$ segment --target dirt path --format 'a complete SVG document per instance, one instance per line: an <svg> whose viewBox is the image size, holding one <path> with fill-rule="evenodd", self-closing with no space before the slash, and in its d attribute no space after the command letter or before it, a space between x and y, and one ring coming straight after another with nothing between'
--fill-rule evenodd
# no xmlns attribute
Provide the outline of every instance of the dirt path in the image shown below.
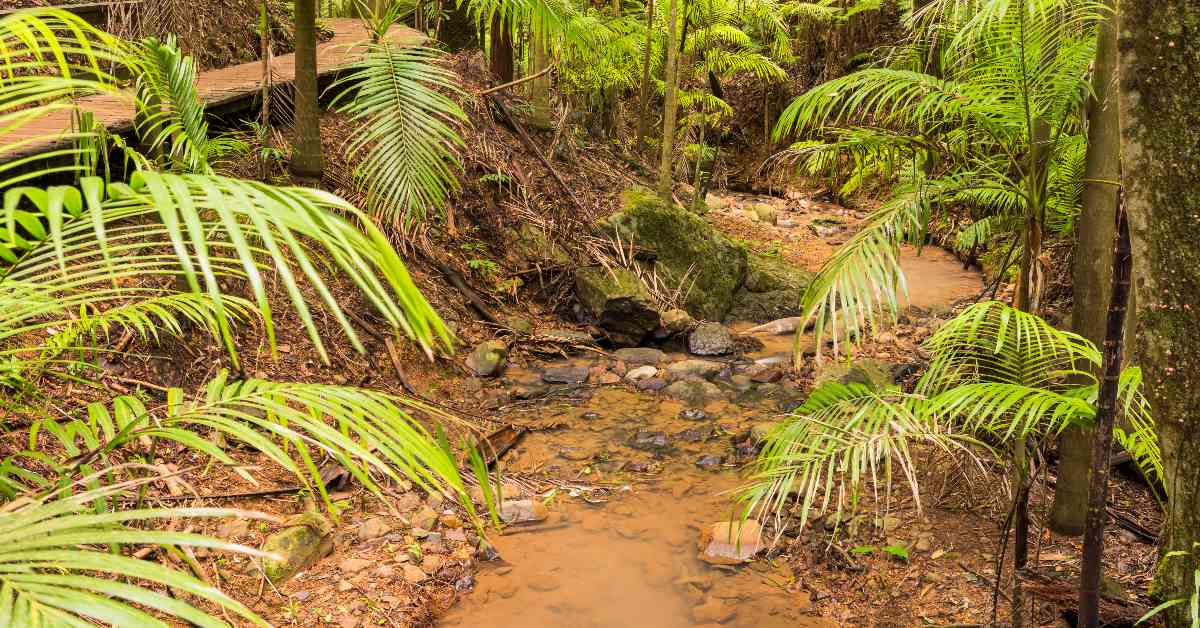
<svg viewBox="0 0 1200 628"><path fill-rule="evenodd" d="M530 407L510 418L520 422L561 422L561 428L533 432L502 460L504 473L547 473L565 481L609 486L614 490L602 503L590 503L561 490L535 497L549 506L551 516L528 531L517 525L493 540L501 559L481 564L474 590L441 621L445 626L635 626L670 628L698 625L825 627L845 624L817 616L812 581L789 560L766 557L766 540L748 534L742 546L724 549L759 556L734 565L716 565L702 537L735 511L731 493L746 482L739 469L756 454L751 431L778 419L803 396L802 386L793 382L758 381L746 375L791 354L792 336L760 336L761 350L719 359L720 371L707 376L723 394L698 409L661 393L624 386L579 389L567 398ZM909 306L945 311L952 302L977 294L982 280L945 251L926 249L921 256L907 249L902 258L909 282ZM510 370L506 377L518 387L540 387L547 369L578 367L621 375L633 366L596 356L547 364L536 370ZM746 197L726 205L712 221L737 233L740 207L758 201ZM755 244L774 241L775 227L746 221L739 236ZM668 370L694 355L665 354L655 368ZM783 254L792 260L804 256L796 249L812 237L784 238L776 241L796 243Z"/></svg>

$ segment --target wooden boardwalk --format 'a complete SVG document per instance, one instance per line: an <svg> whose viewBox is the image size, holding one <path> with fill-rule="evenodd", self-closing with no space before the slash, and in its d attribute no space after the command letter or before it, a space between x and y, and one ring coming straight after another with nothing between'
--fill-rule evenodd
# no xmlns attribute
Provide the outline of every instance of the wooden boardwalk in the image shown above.
<svg viewBox="0 0 1200 628"><path fill-rule="evenodd" d="M71 110L65 108L51 112L32 122L0 134L0 163L7 162L66 147L67 143L60 137L71 129L72 119ZM253 99L261 92L263 74L261 60L201 73L196 84L199 96L209 109L230 105L239 101ZM335 36L317 47L318 76L330 76L361 58L362 48L353 45L370 39L361 19L329 19L322 23L335 32ZM89 111L113 133L127 134L133 131L134 107L132 98L127 95L98 95L78 99L77 103L82 110ZM292 81L295 74L295 55L289 54L275 57L272 62L272 71L278 84ZM394 26L388 34L388 41L404 45L418 45L426 39L421 33L408 27Z"/></svg>

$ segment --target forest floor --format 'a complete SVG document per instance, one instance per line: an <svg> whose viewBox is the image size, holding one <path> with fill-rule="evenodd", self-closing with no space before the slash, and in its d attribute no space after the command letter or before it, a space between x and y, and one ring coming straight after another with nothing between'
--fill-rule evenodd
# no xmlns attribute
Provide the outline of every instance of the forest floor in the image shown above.
<svg viewBox="0 0 1200 628"><path fill-rule="evenodd" d="M332 497L343 511L330 555L278 588L267 583L253 561L240 556L199 556L208 576L276 625L649 626L867 626L986 625L992 620L994 573L1007 501L1005 469L932 456L924 459L920 508L897 477L891 508L883 513L869 497L839 526L820 518L804 531L788 529L778 545L765 544L779 529L770 523L762 541L748 538L755 556L734 566L704 561L703 532L732 513L731 492L747 482L743 465L754 458L753 428L781 418L810 389L817 365L810 355L798 373L785 368L791 359L792 337L759 334L738 343L747 349L720 359L720 371L709 375L722 394L699 409L624 377L637 365L596 347L553 341L566 331L587 332L547 309L509 306L496 314L526 320L533 329L510 336L509 369L497 379L468 376L459 359L426 362L409 349L400 357L409 386L475 425L450 427L452 441L519 426L523 436L499 461L507 496L530 522L487 533L494 552L481 545L462 508L440 495L427 495L409 486L390 486L382 502L355 485L336 489ZM800 266L816 267L863 215L795 193L788 198L715 193L721 200L706 219L758 249L772 249ZM919 342L983 288L980 277L947 252L929 248L903 255L913 292L901 323L868 341L857 356L899 363L913 361ZM297 326L281 313L280 360L270 360L257 330L246 329L240 342L252 373L258 377L354 384L405 394L386 345L368 334L366 362L341 343L332 343L333 365L323 366ZM190 387L210 377L223 359L219 346L184 342L112 364L113 384L136 388L139 380ZM1078 567L1079 542L1044 530L1049 492L1040 484L1033 494L1034 567L1068 585ZM1125 591L1143 591L1153 572L1156 547L1123 527L1112 526L1106 542L1109 572ZM252 486L230 472L187 473L184 478L201 495L234 495L293 487L291 477L261 467ZM1158 508L1146 487L1118 474L1112 508L1145 529L1158 530ZM313 507L302 494L287 492L235 499L233 505L286 517ZM281 525L238 520L196 529L255 547ZM445 311L459 313L458 335L469 344L512 332L468 319L461 305L444 303ZM414 263L417 280L436 300L459 298ZM765 202L780 207L779 227L752 220L746 209ZM679 346L664 348L654 367L665 374L690 356ZM1055 603L1034 600L1039 625L1060 626ZM907 560L863 547L905 546ZM845 226L833 232L820 229L831 215L841 216ZM1041 581L1049 597L1063 593L1053 581ZM367 324L370 314L350 300L348 305ZM203 463L165 458L173 468ZM1000 592L999 618L1006 617L1006 593ZM750 325L732 322L735 334Z"/></svg>
<svg viewBox="0 0 1200 628"><path fill-rule="evenodd" d="M576 202L511 130L496 122L478 97L463 104L475 125L466 131L466 183L449 232L412 233L410 272L462 342L458 355L429 361L407 343L388 346L385 329L347 283L329 279L362 335L366 356L355 353L331 319L317 317L330 349L330 364L323 364L292 311L276 311L279 358L273 360L260 326L244 325L236 337L247 375L268 379L356 385L419 398L463 419L445 427L453 444L501 433L514 443L497 461L511 516L528 520L479 537L460 504L406 485L385 485L383 500L352 483L331 487L338 510L329 555L281 586L268 583L256 562L240 555L197 553L203 575L278 626L656 626L973 626L1005 621L1011 564L1002 548L1008 481L1004 467L922 454L920 503L897 476L889 509L865 495L854 515L838 521L820 517L806 529L764 520L765 533L725 552L750 554L734 562L715 559L705 535L734 512L733 491L747 483L745 466L756 454L755 435L801 402L821 370L811 354L793 371L791 335L745 334L749 322L728 322L740 350L712 361L717 366L701 375L719 392L699 405L673 397L663 387L689 365L686 347L671 343L641 354L617 353L590 343L588 327L571 319L571 262L532 265L510 254L513 231L533 223L555 242L617 210L620 190L643 181L631 159L578 133L536 133ZM770 197L715 190L706 221L752 248L814 271L867 214L825 202L818 191L795 188ZM274 522L241 519L197 524L193 530L258 548L285 520L315 507L290 476L246 454L239 455L256 481L167 452L154 462L180 474L187 490L170 504L229 505L276 515ZM903 251L910 298L900 322L854 349L856 357L898 365L908 382L921 364L920 342L984 290L982 278L944 250ZM193 390L229 362L219 344L206 337L187 337L154 345L131 344L126 355L104 360L105 382L111 391L161 398L166 385ZM1155 568L1160 509L1147 487L1118 472L1111 501L1114 521L1106 537L1106 571L1125 593L1144 592ZM1060 626L1059 603L1070 598L1080 556L1079 539L1058 537L1044 528L1054 467L1045 465L1031 496L1033 611L1039 626ZM497 337L509 344L508 368L499 378L475 378L462 364L470 347ZM447 268L465 278L498 322L484 322L444 276ZM346 121L331 114L324 121L329 154L336 155ZM460 56L455 67L476 94L483 83L478 66ZM326 186L345 195L346 165L333 158ZM24 450L27 433L14 429L0 440L5 451ZM55 397L85 402L104 393L70 386ZM766 204L778 213L772 225L759 219L752 208ZM639 365L656 371L637 383L628 376ZM497 177L519 193L493 190ZM907 558L883 552L884 547L904 548ZM996 595L996 562L1004 565Z"/></svg>

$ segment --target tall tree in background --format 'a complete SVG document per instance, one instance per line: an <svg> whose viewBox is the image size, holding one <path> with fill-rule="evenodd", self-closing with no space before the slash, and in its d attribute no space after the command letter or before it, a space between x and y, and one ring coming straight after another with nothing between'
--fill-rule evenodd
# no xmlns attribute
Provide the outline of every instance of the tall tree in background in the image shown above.
<svg viewBox="0 0 1200 628"><path fill-rule="evenodd" d="M1200 366L1200 244L1200 151L1200 108L1196 108L1195 95L1200 92L1200 5L1193 0L1122 0L1122 22L1132 28L1122 34L1120 44L1121 106L1124 198L1130 221L1135 269L1139 339L1136 361L1143 366L1147 393L1159 427L1164 467L1164 482L1169 499L1163 551L1186 554L1162 561L1156 588L1164 598L1186 598L1194 592L1195 544L1200 541L1200 411L1200 387L1196 379ZM1189 625L1187 604L1168 609L1168 625L1174 628Z"/></svg>
<svg viewBox="0 0 1200 628"><path fill-rule="evenodd" d="M652 53L652 44L654 33L655 11L655 0L646 0L646 12L645 35L642 66L642 74L639 98L639 110L636 143L636 151L640 156L645 150L645 137L649 129L649 96L651 85L650 69Z"/></svg>
<svg viewBox="0 0 1200 628"><path fill-rule="evenodd" d="M323 155L321 146L316 51L316 0L295 0L295 78L294 83L296 91L295 104L295 132L291 169L294 174L303 177L319 178L323 171Z"/></svg>
<svg viewBox="0 0 1200 628"><path fill-rule="evenodd" d="M658 195L669 202L672 196L674 144L678 109L678 78L679 52L675 46L678 16L678 0L669 0L668 5L667 23L668 31L666 49L666 58L664 100L664 121L661 150L660 166L657 187Z"/></svg>
<svg viewBox="0 0 1200 628"><path fill-rule="evenodd" d="M1112 274L1111 250L1115 232L1120 172L1120 119L1116 81L1118 16L1114 13L1100 28L1093 74L1093 95L1088 104L1088 144L1081 212L1077 218L1077 244L1074 258L1072 330L1099 346L1104 344ZM1091 460L1091 431L1081 427L1068 427L1061 436L1059 443L1060 456L1054 502L1049 524L1059 534L1078 535L1083 533L1088 495L1088 472ZM1107 0L1105 4L1115 10L1115 0Z"/></svg>
<svg viewBox="0 0 1200 628"><path fill-rule="evenodd" d="M531 33L528 50L529 54L529 76L534 78L530 82L530 98L532 106L531 123L541 128L550 128L552 120L551 95L552 80L547 70L551 64L550 40L541 30Z"/></svg>
<svg viewBox="0 0 1200 628"><path fill-rule="evenodd" d="M514 61L514 48L510 24L508 24L503 12L497 10L493 15L491 22L489 38L490 42L489 53L491 71L501 83L511 82L515 78Z"/></svg>

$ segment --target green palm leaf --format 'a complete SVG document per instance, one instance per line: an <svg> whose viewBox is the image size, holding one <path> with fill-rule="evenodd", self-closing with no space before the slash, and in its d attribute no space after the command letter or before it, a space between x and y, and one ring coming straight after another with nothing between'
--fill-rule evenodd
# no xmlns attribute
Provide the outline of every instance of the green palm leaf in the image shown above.
<svg viewBox="0 0 1200 628"><path fill-rule="evenodd" d="M205 107L198 94L196 86L198 71L192 57L181 52L173 35L168 35L164 42L150 37L142 42L138 49L140 53L131 64L136 74L136 89L138 108L135 129L151 153L161 153L172 171L202 174L212 174L212 160L237 152L245 152L247 145L230 137L210 138L205 117Z"/></svg>
<svg viewBox="0 0 1200 628"><path fill-rule="evenodd" d="M0 254L14 263L0 274L0 300L13 305L0 312L0 340L31 330L72 325L81 309L104 310L133 298L162 297L175 291L160 280L179 277L192 293L208 295L217 330L236 359L229 317L245 313L247 300L227 296L220 284L231 279L243 283L273 347L274 327L263 271L273 268L321 357L327 356L301 283L313 288L319 302L361 351L358 337L321 274L319 261L312 257L314 247L359 288L370 304L389 322L431 351L436 342L449 347L449 333L412 281L396 252L365 215L335 196L307 188L277 188L263 184L211 176L146 173L137 173L131 185L115 184L106 189L98 179L85 179L80 187L16 188L6 193L0 233ZM15 226L45 223L31 235L22 235ZM158 307L195 304L159 300ZM143 280L158 276L159 284Z"/></svg>
<svg viewBox="0 0 1200 628"><path fill-rule="evenodd" d="M91 137L90 128L73 131L66 128L40 133L29 132L27 127L50 114L75 109L71 99L99 93L117 94L118 81L105 68L126 58L128 47L118 39L93 27L81 18L66 11L51 8L16 12L0 17L0 154L12 154L20 156L0 163L0 190L48 174L76 172L79 167L74 163L79 152L69 139ZM50 150L34 153L32 148L55 142Z"/></svg>
<svg viewBox="0 0 1200 628"><path fill-rule="evenodd" d="M234 613L252 625L268 625L240 603L205 582L150 561L133 558L118 552L123 547L136 545L191 546L263 556L256 550L191 533L147 531L136 526L141 523L171 519L243 516L266 517L231 509L195 508L96 511L95 504L106 502L133 485L129 484L67 495L19 499L0 509L0 625L30 627L115 625L122 626L169 626L163 617L206 627L228 626L225 622L180 599L149 589L148 584L164 585Z"/></svg>
<svg viewBox="0 0 1200 628"><path fill-rule="evenodd" d="M921 411L923 399L895 392L877 392L864 385L829 382L816 389L805 403L769 435L756 463L751 485L741 495L752 509L780 514L786 511L789 498L795 495L798 509L793 511L803 529L813 510L840 514L844 509L856 507L863 485L869 485L874 495L887 501L897 471L920 508L920 497L914 448L921 443L943 452L965 452L968 445L981 445L966 433L952 431L935 420L936 415Z"/></svg>
<svg viewBox="0 0 1200 628"><path fill-rule="evenodd" d="M462 167L455 150L463 145L453 126L466 120L460 107L439 90L458 94L454 74L436 64L440 53L430 49L383 44L369 44L363 58L330 88L339 92L334 102L357 123L346 145L345 151L352 161L363 155L355 171L355 182L365 191L369 211L385 225L402 230L424 220L428 211L442 211L449 195L458 189L457 171Z"/></svg>

